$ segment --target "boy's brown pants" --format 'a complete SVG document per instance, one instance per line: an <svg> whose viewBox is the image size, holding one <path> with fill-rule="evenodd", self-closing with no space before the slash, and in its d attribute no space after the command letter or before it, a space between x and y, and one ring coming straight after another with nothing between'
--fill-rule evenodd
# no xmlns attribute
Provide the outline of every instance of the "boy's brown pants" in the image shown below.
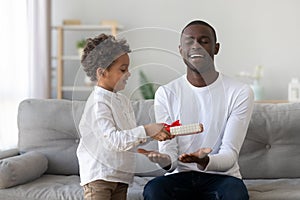
<svg viewBox="0 0 300 200"><path fill-rule="evenodd" d="M127 194L128 184L116 182L112 182L101 180L98 180L91 182L83 186L84 190L84 199L87 200L126 200Z"/></svg>

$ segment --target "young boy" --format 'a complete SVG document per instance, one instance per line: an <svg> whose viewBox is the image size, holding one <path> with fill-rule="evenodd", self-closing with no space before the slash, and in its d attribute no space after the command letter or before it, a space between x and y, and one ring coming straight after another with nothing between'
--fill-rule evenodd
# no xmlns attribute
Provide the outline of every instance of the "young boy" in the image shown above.
<svg viewBox="0 0 300 200"><path fill-rule="evenodd" d="M133 110L129 98L117 92L125 88L126 82L130 74L128 70L129 64L129 58L128 54L131 50L125 40L118 40L114 37L109 35L102 34L92 39L88 39L81 60L84 70L91 80L97 82L85 105L85 109L80 122L79 127L81 137L77 152L79 162L81 183L84 189L84 198L87 200L93 199L94 200L121 200L126 199L128 185L132 182L134 170L134 153L129 151L134 147L145 142L148 137L161 141L173 138L163 127L163 124L150 124L136 127L136 122Z"/></svg>

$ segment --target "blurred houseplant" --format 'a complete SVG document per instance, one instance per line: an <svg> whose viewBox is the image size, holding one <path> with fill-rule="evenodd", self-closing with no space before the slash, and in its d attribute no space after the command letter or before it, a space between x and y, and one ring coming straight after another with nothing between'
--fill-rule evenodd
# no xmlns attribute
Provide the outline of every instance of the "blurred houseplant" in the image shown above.
<svg viewBox="0 0 300 200"><path fill-rule="evenodd" d="M83 50L86 44L86 39L80 39L82 40L78 40L76 43L76 47L78 51L79 56L81 57L83 53Z"/></svg>
<svg viewBox="0 0 300 200"><path fill-rule="evenodd" d="M143 71L139 71L140 83L141 84L140 89L142 95L144 99L154 99L155 91L156 91L154 86L156 86L152 83L150 83Z"/></svg>

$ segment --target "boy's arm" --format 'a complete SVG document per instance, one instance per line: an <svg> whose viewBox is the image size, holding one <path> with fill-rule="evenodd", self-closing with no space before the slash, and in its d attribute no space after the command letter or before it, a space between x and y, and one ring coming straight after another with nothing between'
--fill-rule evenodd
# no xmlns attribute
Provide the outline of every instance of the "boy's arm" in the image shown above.
<svg viewBox="0 0 300 200"><path fill-rule="evenodd" d="M147 137L146 132L144 126L140 126L127 130L119 130L117 125L113 117L111 109L108 105L102 102L99 102L94 105L96 107L90 108L94 110L93 111L91 122L93 133L101 144L105 145L105 149L106 148L116 151L126 151L131 149L139 144L146 142Z"/></svg>
<svg viewBox="0 0 300 200"><path fill-rule="evenodd" d="M116 151L125 151L129 150L138 145L146 142L149 137L156 140L163 141L169 139L171 139L175 136L171 136L171 134L164 130L163 124L154 123L142 126L135 127L131 129L123 130L119 130L117 125L112 115L111 108L104 103L98 103L96 109L93 121L93 131L99 139L99 141L109 149Z"/></svg>

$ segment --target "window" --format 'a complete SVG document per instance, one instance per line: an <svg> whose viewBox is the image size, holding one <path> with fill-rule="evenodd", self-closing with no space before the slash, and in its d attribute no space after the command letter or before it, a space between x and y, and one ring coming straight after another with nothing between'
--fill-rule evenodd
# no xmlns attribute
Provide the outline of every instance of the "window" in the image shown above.
<svg viewBox="0 0 300 200"><path fill-rule="evenodd" d="M27 17L27 1L10 0L8 1L2 1L0 9L0 24L1 28L0 37L0 42L1 46L0 51L1 58L0 69L0 119L1 123L0 130L0 150L16 147L17 145L17 111L19 102L29 95L28 89L29 81L28 79L29 75L29 53L28 51L29 47Z"/></svg>

